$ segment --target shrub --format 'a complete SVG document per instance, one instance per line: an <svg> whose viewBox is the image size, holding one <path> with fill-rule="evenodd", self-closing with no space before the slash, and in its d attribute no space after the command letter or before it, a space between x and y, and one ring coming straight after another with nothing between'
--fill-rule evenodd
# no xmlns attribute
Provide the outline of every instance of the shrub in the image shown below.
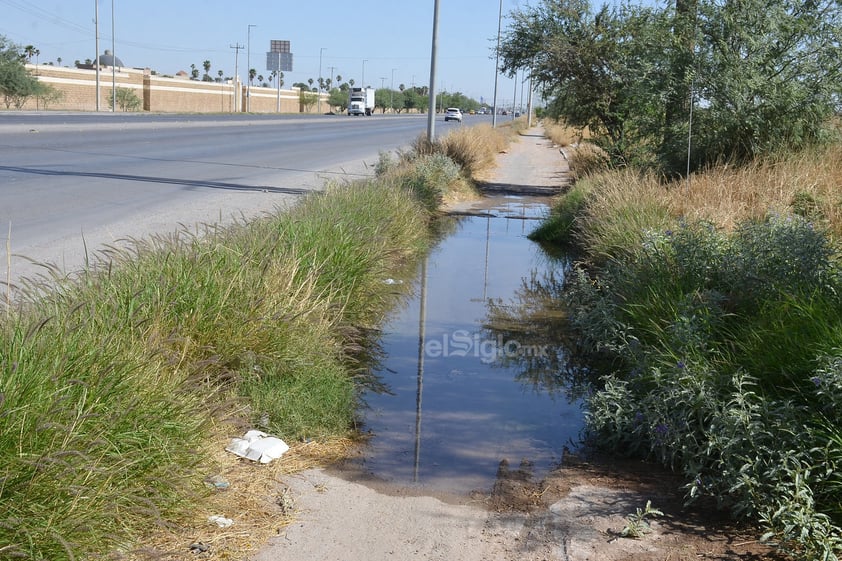
<svg viewBox="0 0 842 561"><path fill-rule="evenodd" d="M680 223L668 230L646 230L636 251L625 250L618 259L609 259L591 275L581 268L571 275L566 295L570 320L587 350L612 357L614 371L603 376L602 387L588 399L587 425L592 441L609 449L649 457L684 473L690 496L710 495L738 515L763 522L772 534L803 557L834 559L842 543L840 521L842 440L839 429L839 350L842 346L842 279L840 265L826 232L798 216L770 215L766 220L741 223L731 235L706 222Z"/></svg>

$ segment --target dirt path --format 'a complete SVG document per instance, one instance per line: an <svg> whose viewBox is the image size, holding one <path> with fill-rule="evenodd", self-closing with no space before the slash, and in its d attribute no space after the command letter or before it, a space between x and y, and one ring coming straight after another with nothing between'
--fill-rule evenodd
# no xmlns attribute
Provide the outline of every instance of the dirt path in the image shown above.
<svg viewBox="0 0 842 561"><path fill-rule="evenodd" d="M765 559L766 549L731 527L720 517L683 509L679 480L645 466L592 465L569 458L564 467L542 481L534 481L529 467L501 465L494 489L468 496L413 496L405 491L318 469L308 470L282 479L296 500L296 520L250 559L254 561L306 560L313 561L455 560L469 561L494 560L627 561L634 560ZM531 130L499 157L497 170L482 179L485 190L523 194L545 195L555 193L567 178L567 162L537 128ZM637 540L620 536L629 523L628 516L645 507L648 500L665 515L651 519L647 534ZM458 210L468 209L463 203Z"/></svg>

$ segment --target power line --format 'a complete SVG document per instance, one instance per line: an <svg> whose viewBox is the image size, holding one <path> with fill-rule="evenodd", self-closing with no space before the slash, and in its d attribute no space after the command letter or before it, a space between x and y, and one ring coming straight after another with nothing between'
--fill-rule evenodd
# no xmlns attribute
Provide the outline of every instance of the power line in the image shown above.
<svg viewBox="0 0 842 561"><path fill-rule="evenodd" d="M78 23L66 19L56 15L55 12L44 9L34 5L30 2L20 2L16 0L0 0L1 3L23 12L34 16L41 20L51 23L58 26L63 27L87 34L91 32L91 27L82 25Z"/></svg>

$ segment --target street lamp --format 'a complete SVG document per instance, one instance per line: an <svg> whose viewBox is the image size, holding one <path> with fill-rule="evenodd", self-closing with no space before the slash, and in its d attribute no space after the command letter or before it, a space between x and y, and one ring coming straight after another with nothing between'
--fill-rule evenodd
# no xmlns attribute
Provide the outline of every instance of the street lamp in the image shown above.
<svg viewBox="0 0 842 561"><path fill-rule="evenodd" d="M321 95L323 79L322 78L322 57L323 53L326 48L320 48L319 68L318 85L318 94L317 113L321 114L321 110L320 108L321 102Z"/></svg>
<svg viewBox="0 0 842 561"><path fill-rule="evenodd" d="M495 70L495 78L494 93L492 115L492 127L496 127L497 121L497 99L498 93L499 71L499 60L500 44L502 21L502 7L503 1L500 0L499 4L498 25Z"/></svg>
<svg viewBox="0 0 842 561"><path fill-rule="evenodd" d="M248 24L248 36L247 59L247 95L246 112L250 112L250 87L251 81L250 70L251 72L250 63L250 38L251 28L258 26L255 24Z"/></svg>
<svg viewBox="0 0 842 561"><path fill-rule="evenodd" d="M432 143L435 132L435 86L438 40L439 1L439 0L434 0L433 28L431 48L431 61L430 68L428 113L427 132L427 138L428 142Z"/></svg>
<svg viewBox="0 0 842 561"><path fill-rule="evenodd" d="M115 27L114 4L114 0L111 0L111 8L112 46L112 112L116 112L116 65L115 36Z"/></svg>
<svg viewBox="0 0 842 561"><path fill-rule="evenodd" d="M365 88L365 63L369 60L365 59L362 62L362 75L360 87Z"/></svg>
<svg viewBox="0 0 842 561"><path fill-rule="evenodd" d="M390 109L394 110L393 98L394 86L394 73L396 69L394 67L391 71L391 76L390 97Z"/></svg>

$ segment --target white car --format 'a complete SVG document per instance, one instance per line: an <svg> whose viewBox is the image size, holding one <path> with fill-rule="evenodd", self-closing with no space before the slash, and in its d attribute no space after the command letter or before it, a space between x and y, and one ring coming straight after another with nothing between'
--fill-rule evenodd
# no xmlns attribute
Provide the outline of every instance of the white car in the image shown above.
<svg viewBox="0 0 842 561"><path fill-rule="evenodd" d="M458 108L447 108L444 118L445 122L453 120L462 123L462 111Z"/></svg>

